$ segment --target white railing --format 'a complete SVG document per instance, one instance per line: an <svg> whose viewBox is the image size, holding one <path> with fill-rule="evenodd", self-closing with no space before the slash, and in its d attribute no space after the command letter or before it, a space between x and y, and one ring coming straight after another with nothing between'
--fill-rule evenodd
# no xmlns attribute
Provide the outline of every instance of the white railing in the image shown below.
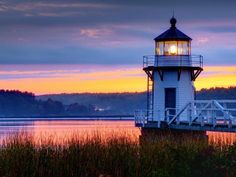
<svg viewBox="0 0 236 177"><path fill-rule="evenodd" d="M136 125L140 125L140 126L144 127L147 122L148 115L148 111L146 110L136 110L134 114L135 122Z"/></svg>
<svg viewBox="0 0 236 177"><path fill-rule="evenodd" d="M159 67L166 66L170 66L189 67L203 67L203 57L200 55L146 55L148 56L143 56L143 67L145 68L150 66Z"/></svg>
<svg viewBox="0 0 236 177"><path fill-rule="evenodd" d="M207 126L215 127L218 126L226 126L229 128L236 125L236 100L196 100L187 104L181 109L176 109L170 108L163 110L164 118L159 117L155 114L157 117L153 117L152 120L157 123L156 126L159 127L161 122L165 122L169 125L173 124L178 125L182 123L189 124L187 125L192 126L197 125L202 127ZM135 114L135 121L136 125L144 126L150 122L150 118L147 117L147 110L143 111L139 110L139 114ZM156 110L153 112L161 112L161 110Z"/></svg>

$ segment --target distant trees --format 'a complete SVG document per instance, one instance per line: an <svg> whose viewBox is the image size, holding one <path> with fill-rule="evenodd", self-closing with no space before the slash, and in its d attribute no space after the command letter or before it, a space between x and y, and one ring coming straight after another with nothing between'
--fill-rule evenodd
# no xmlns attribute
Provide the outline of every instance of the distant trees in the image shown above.
<svg viewBox="0 0 236 177"><path fill-rule="evenodd" d="M215 99L236 99L236 87L222 88L224 87L217 87L215 88L205 89L201 89L201 90L197 92L196 97L196 99L202 100L202 99L206 100Z"/></svg>
<svg viewBox="0 0 236 177"><path fill-rule="evenodd" d="M38 96L37 99L46 100L49 98L62 102L65 105L72 105L70 109L69 106L68 107L68 112L75 112L73 107L84 106L89 109L88 110L89 114L104 115L133 115L134 111L137 109L145 109L147 104L146 99L147 97L145 92L130 93L126 92L128 93L89 93L67 94L62 94L46 95ZM86 110L82 107L80 107L82 112L86 112ZM73 106L74 103L78 103L78 105L74 105ZM95 110L95 112L93 111L91 110Z"/></svg>
<svg viewBox="0 0 236 177"><path fill-rule="evenodd" d="M77 103L72 104L67 106L63 105L60 101L56 101L49 98L46 100L37 100L34 94L32 93L26 92L22 92L15 90L0 90L0 116L50 116L57 115L55 116L72 115L90 114L94 112L95 112L94 107L92 106L86 106L80 105Z"/></svg>
<svg viewBox="0 0 236 177"><path fill-rule="evenodd" d="M5 90L0 90L0 115L7 115L11 116L18 115L24 115L25 113L30 114L34 114L34 113L37 109L37 101L36 103L34 94L26 92L22 92L15 90L11 91Z"/></svg>
<svg viewBox="0 0 236 177"><path fill-rule="evenodd" d="M77 103L72 103L74 104L69 104L71 105L67 106L66 111L67 114L73 115L77 115L81 114L85 115L92 114L95 110L94 106L90 105L89 106L81 105Z"/></svg>
<svg viewBox="0 0 236 177"><path fill-rule="evenodd" d="M56 116L83 115L125 115L132 115L136 109L146 109L146 92L136 93L111 93L103 94L105 93L97 94L90 93L82 94L58 94L52 95L36 96L32 93L26 92L21 92L17 90L0 90L0 116ZM229 88L220 88L202 89L196 93L196 99L236 99L236 87L231 87Z"/></svg>
<svg viewBox="0 0 236 177"><path fill-rule="evenodd" d="M40 109L39 114L44 115L61 115L65 113L65 109L63 104L61 102L57 101L55 101L49 98L45 101L37 101L38 105Z"/></svg>

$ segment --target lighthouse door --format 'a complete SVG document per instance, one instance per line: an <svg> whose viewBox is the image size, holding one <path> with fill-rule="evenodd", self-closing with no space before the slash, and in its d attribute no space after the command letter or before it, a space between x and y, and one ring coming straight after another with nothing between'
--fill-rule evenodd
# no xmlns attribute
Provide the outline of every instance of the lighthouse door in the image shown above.
<svg viewBox="0 0 236 177"><path fill-rule="evenodd" d="M170 108L169 110L169 114L171 117L176 114L176 109L175 111L176 105L176 88L165 88L165 109Z"/></svg>

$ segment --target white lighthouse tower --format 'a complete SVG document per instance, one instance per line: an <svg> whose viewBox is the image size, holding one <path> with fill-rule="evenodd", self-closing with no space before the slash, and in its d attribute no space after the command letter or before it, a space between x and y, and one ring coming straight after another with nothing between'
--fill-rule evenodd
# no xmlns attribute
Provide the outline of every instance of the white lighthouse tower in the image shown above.
<svg viewBox="0 0 236 177"><path fill-rule="evenodd" d="M195 90L193 81L195 80L202 70L202 55L195 56L191 55L191 38L186 35L176 28L176 23L177 21L173 16L170 21L171 27L166 31L154 39L155 41L155 56L144 56L144 70L148 76L148 88L151 90L148 90L148 119L151 121L165 121L166 119L170 119L182 108L188 103L194 101ZM181 119L188 119L186 112L185 115L181 115Z"/></svg>
<svg viewBox="0 0 236 177"><path fill-rule="evenodd" d="M150 61L150 57L145 57L147 66L144 69L146 73L152 75L153 87L149 98L148 109L152 109L149 116L155 119L163 121L166 119L170 119L182 108L188 103L194 101L195 90L194 85L194 81L203 69L202 68L202 55L195 56L191 55L191 38L186 35L176 28L176 23L177 21L173 16L170 21L171 27L166 31L154 39L155 41L155 60L154 67L149 68ZM187 120L188 116L186 112L185 115L180 116L182 120Z"/></svg>
<svg viewBox="0 0 236 177"><path fill-rule="evenodd" d="M169 29L155 38L155 54L146 56L143 57L143 69L147 75L147 110L137 110L135 113L135 125L144 129L166 129L204 132L209 131L213 131L236 132L236 100L195 100L195 93L194 82L199 75L203 70L203 57L200 55L191 55L191 43L192 39L181 31L177 29L176 25L177 21L173 16L170 20L171 25Z"/></svg>

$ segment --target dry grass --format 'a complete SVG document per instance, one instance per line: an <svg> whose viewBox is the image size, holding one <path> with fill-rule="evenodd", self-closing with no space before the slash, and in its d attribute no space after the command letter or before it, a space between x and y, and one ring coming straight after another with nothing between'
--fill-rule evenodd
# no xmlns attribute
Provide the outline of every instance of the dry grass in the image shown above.
<svg viewBox="0 0 236 177"><path fill-rule="evenodd" d="M26 134L23 134L9 138L10 140L4 142L0 150L0 177L11 177L198 177L202 176L207 177L221 177L236 176L236 145L229 146L225 144L208 144L202 141L193 140L186 138L186 140L180 142L170 137L164 137L157 141L144 141L141 147L139 143L132 140L126 136L115 137L114 135L105 140L98 135L91 137L75 137L64 143L64 145L56 144L49 140L47 143L35 144L30 136Z"/></svg>

